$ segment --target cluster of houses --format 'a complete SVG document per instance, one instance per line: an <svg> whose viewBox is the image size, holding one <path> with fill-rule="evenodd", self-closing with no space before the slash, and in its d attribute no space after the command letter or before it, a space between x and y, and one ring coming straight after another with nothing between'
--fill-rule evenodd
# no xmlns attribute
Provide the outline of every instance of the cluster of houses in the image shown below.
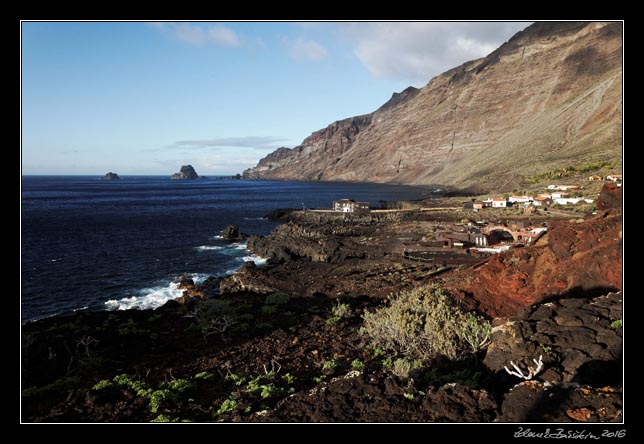
<svg viewBox="0 0 644 444"><path fill-rule="evenodd" d="M419 242L410 250L405 250L404 256L411 258L425 258L430 257L440 250L465 253L479 253L492 254L501 252L514 247L533 244L548 231L546 226L534 226L528 221L517 221L510 226L489 224L484 222L472 222L465 225L444 223L437 227L432 240Z"/></svg>
<svg viewBox="0 0 644 444"><path fill-rule="evenodd" d="M623 182L622 181L622 174L610 174L612 175L607 175L604 180L601 176L594 175L588 177L589 182L590 181L598 181L602 180L611 181L619 183Z"/></svg>
<svg viewBox="0 0 644 444"><path fill-rule="evenodd" d="M479 201L473 201L464 203L463 208L477 211L481 209L489 207L494 208L504 208L519 205L525 207L531 206L538 207L546 207L554 204L565 205L583 203L594 203L593 199L582 197L574 197L570 195L569 191L575 191L581 188L575 185L549 185L547 189L551 192L540 194L536 196L512 195L507 198L501 197L494 197Z"/></svg>

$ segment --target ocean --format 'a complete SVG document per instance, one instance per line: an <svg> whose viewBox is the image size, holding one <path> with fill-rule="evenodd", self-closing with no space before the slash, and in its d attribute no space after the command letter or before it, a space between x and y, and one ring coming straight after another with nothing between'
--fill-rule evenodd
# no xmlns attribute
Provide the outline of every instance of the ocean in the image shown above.
<svg viewBox="0 0 644 444"><path fill-rule="evenodd" d="M198 283L210 276L223 276L233 273L247 261L253 260L260 266L265 260L249 253L244 242L224 241L219 234L229 224L238 224L241 232L266 236L279 223L263 217L275 208L329 208L333 200L351 198L378 206L380 201L412 200L428 196L430 188L383 184L227 180L172 181L166 176L125 176L119 181L106 181L97 176L22 176L21 242L21 314L23 322L80 310L153 309L182 294L172 280L179 275L190 275Z"/></svg>

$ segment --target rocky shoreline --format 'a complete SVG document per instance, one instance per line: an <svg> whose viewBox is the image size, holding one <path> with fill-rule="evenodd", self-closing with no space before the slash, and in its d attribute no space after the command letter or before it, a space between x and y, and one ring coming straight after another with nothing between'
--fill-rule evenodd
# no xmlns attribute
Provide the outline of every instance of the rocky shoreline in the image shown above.
<svg viewBox="0 0 644 444"><path fill-rule="evenodd" d="M183 280L184 297L153 311L84 312L41 320L22 326L22 420L28 422L212 422L622 422L622 252L620 203L584 220L551 221L546 243L511 250L492 257L454 251L430 262L414 262L403 255L410 244L429 243L437 231L436 221L455 216L450 213L410 211L347 217L296 211L279 213L287 221L267 237L248 237L248 249L269 260L265 268L249 263L236 274L220 281L212 279L199 286ZM491 329L479 348L450 357L436 355L412 362L403 352L378 346L365 330L365 315L390 307L392 295L432 285L447 289L461 310L476 310ZM226 231L230 238L246 237L234 226Z"/></svg>

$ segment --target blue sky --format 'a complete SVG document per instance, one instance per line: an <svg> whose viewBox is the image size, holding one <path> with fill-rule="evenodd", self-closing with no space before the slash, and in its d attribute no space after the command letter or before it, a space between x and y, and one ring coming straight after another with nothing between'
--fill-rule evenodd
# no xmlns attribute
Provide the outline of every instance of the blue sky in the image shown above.
<svg viewBox="0 0 644 444"><path fill-rule="evenodd" d="M23 22L22 27L22 174L103 174L110 170L122 174L172 174L183 164L192 164L201 175L235 174L250 166L279 146L297 146L305 137L337 120L374 111L395 93L411 85L422 87L434 76L465 61L486 55L530 23L494 22L319 23L269 22Z"/></svg>

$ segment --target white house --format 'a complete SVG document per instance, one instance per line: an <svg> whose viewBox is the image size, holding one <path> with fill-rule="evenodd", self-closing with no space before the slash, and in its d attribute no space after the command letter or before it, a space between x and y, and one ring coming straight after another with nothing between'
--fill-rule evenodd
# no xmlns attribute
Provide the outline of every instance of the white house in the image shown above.
<svg viewBox="0 0 644 444"><path fill-rule="evenodd" d="M333 202L333 210L337 212L350 213L362 213L370 211L369 207L369 203L365 202L357 202L352 199L341 199Z"/></svg>
<svg viewBox="0 0 644 444"><path fill-rule="evenodd" d="M535 206L547 206L551 204L552 204L553 200L549 197L543 196L541 195L534 198L532 204Z"/></svg>
<svg viewBox="0 0 644 444"><path fill-rule="evenodd" d="M568 195L568 193L561 191L557 192L554 192L549 196L553 199L557 199L566 198Z"/></svg>
<svg viewBox="0 0 644 444"><path fill-rule="evenodd" d="M507 202L505 198L493 198L491 199L492 203L492 207L495 208L502 208L507 207Z"/></svg>
<svg viewBox="0 0 644 444"><path fill-rule="evenodd" d="M569 198L563 197L561 198L556 198L554 199L555 203L559 204L560 205L565 205L572 204L574 205L579 203L582 199L580 198Z"/></svg>
<svg viewBox="0 0 644 444"><path fill-rule="evenodd" d="M510 196L508 199L509 202L514 203L527 203L533 200L532 199L532 198L528 196Z"/></svg>
<svg viewBox="0 0 644 444"><path fill-rule="evenodd" d="M614 174L606 176L606 180L617 182L622 182L622 174Z"/></svg>
<svg viewBox="0 0 644 444"><path fill-rule="evenodd" d="M580 189L580 187L576 185L549 185L548 184L547 189L552 190L559 190L563 191L570 190L576 190Z"/></svg>

